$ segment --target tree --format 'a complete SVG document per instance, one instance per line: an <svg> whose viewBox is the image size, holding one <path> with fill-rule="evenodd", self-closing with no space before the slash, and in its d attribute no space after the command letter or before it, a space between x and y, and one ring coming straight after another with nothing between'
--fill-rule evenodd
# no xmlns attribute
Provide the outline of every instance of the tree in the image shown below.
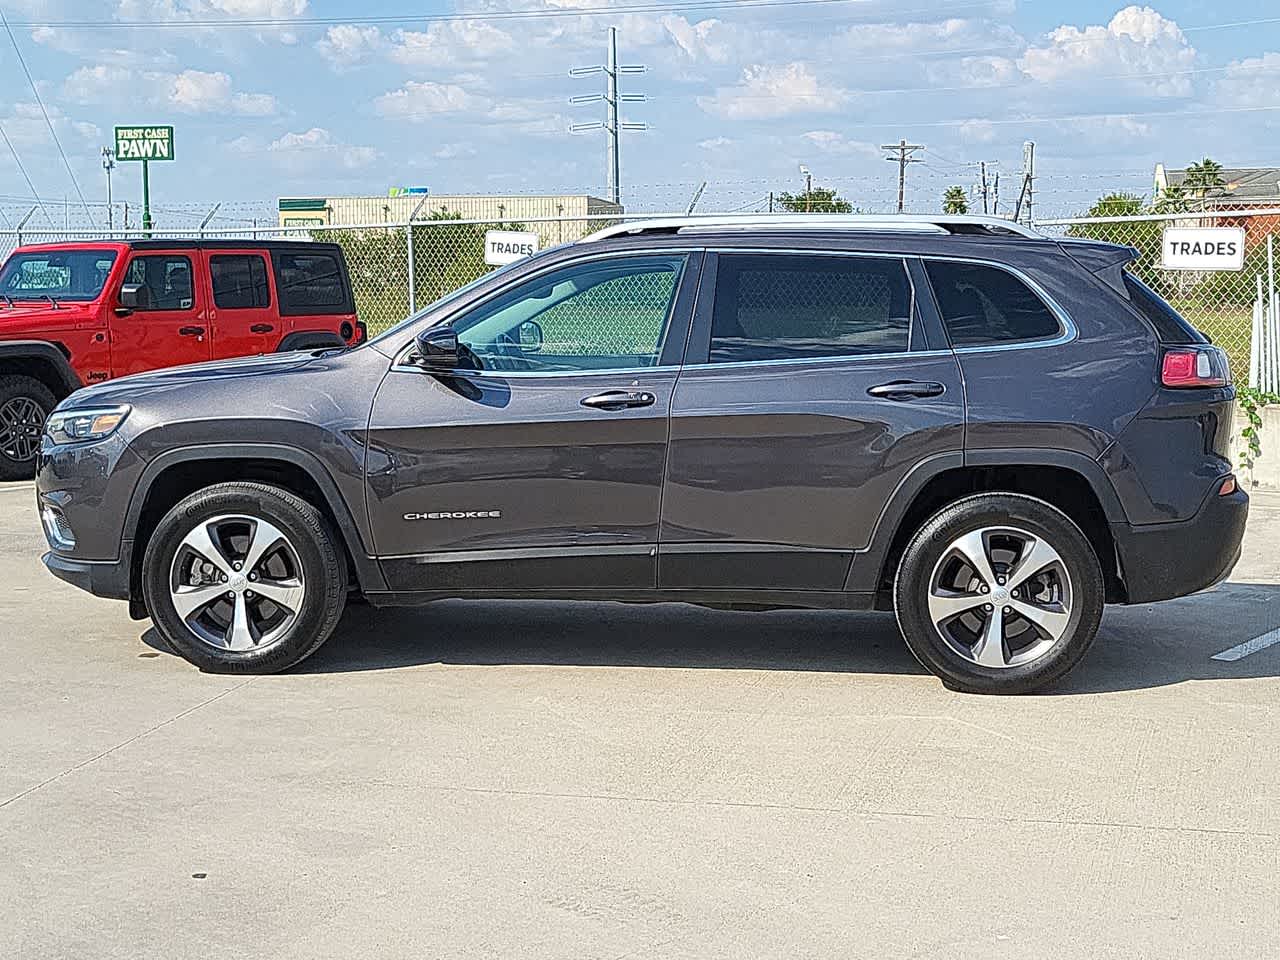
<svg viewBox="0 0 1280 960"><path fill-rule="evenodd" d="M969 213L969 207L967 195L961 186L956 185L948 188L943 196L943 213L951 215L962 215Z"/></svg>
<svg viewBox="0 0 1280 960"><path fill-rule="evenodd" d="M1189 207L1189 200L1184 189L1181 185L1171 184L1161 191L1152 206L1153 211L1158 214L1170 214L1186 212Z"/></svg>
<svg viewBox="0 0 1280 960"><path fill-rule="evenodd" d="M852 203L838 196L834 188L814 187L798 194L783 193L777 198L782 207L788 211L802 213L852 213L854 209Z"/></svg>
<svg viewBox="0 0 1280 960"><path fill-rule="evenodd" d="M1125 192L1117 192L1102 196L1089 210L1087 214L1088 218L1130 216L1141 216L1144 212L1144 199L1140 196Z"/></svg>
<svg viewBox="0 0 1280 960"><path fill-rule="evenodd" d="M1205 199L1212 192L1225 185L1222 175L1223 169L1221 165L1209 158L1205 158L1200 162L1191 164L1185 171L1184 188L1197 199Z"/></svg>

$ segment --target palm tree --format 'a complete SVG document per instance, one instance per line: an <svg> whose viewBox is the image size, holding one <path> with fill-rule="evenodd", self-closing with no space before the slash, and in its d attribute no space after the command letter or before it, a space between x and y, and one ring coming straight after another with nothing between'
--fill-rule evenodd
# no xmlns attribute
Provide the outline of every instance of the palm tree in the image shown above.
<svg viewBox="0 0 1280 960"><path fill-rule="evenodd" d="M1223 167L1208 157L1199 162L1191 164L1186 170L1183 186L1197 199L1204 199L1210 192L1225 185L1222 175Z"/></svg>
<svg viewBox="0 0 1280 960"><path fill-rule="evenodd" d="M963 188L957 185L946 189L943 200L943 213L951 215L962 215L969 213L969 208L967 196Z"/></svg>
<svg viewBox="0 0 1280 960"><path fill-rule="evenodd" d="M1161 190L1153 205L1154 213L1161 214L1181 213L1188 211L1189 199L1182 185L1172 184Z"/></svg>

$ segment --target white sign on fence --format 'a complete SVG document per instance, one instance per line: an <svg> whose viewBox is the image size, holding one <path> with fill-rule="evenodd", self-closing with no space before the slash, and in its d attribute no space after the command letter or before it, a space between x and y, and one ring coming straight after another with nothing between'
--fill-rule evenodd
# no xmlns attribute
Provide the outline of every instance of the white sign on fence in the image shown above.
<svg viewBox="0 0 1280 960"><path fill-rule="evenodd" d="M1244 266L1245 244L1245 232L1243 228L1225 227L1167 227L1163 234L1161 266L1169 270L1210 271L1241 271Z"/></svg>
<svg viewBox="0 0 1280 960"><path fill-rule="evenodd" d="M492 230L486 232L484 244L484 259L487 264L498 266L507 264L531 255L539 250L539 235L534 232L501 231Z"/></svg>

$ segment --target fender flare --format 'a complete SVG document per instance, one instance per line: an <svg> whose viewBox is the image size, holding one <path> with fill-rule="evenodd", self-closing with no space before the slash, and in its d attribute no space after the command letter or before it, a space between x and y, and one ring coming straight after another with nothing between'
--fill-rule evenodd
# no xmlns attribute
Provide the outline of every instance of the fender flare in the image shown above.
<svg viewBox="0 0 1280 960"><path fill-rule="evenodd" d="M49 341L29 340L0 341L0 360L12 358L30 359L49 364L67 394L79 389L84 385L70 364L66 354L55 344Z"/></svg>
<svg viewBox="0 0 1280 960"><path fill-rule="evenodd" d="M1059 467L1081 475L1093 490L1108 523L1128 522L1121 502L1109 477L1098 462L1081 453L1043 448L1001 448L943 453L920 461L904 476L882 510L867 546L855 553L846 587L848 591L874 593L878 586L884 562L904 517L917 496L931 480L945 472L967 467L1026 466Z"/></svg>
<svg viewBox="0 0 1280 960"><path fill-rule="evenodd" d="M355 567L361 591L382 591L387 589L380 565L365 549L361 535L349 508L328 471L319 459L307 451L283 444L247 443L243 444L214 444L195 447L179 447L164 452L148 463L132 493L124 524L125 536L130 542L134 540L144 505L155 480L174 465L198 460L237 459L280 460L301 468L312 478L324 497Z"/></svg>
<svg viewBox="0 0 1280 960"><path fill-rule="evenodd" d="M296 350L312 349L345 348L349 345L335 332L328 330L293 331L284 337L276 348L276 352L286 352Z"/></svg>

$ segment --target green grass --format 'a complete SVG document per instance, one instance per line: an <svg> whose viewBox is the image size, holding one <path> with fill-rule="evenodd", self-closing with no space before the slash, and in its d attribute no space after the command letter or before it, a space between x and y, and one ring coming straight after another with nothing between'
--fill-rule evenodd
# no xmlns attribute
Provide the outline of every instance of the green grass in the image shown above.
<svg viewBox="0 0 1280 960"><path fill-rule="evenodd" d="M1237 384L1247 383L1252 323L1252 307L1247 305L1229 304L1207 306L1202 302L1194 300L1172 300L1171 305L1192 324L1208 336L1228 354L1234 379Z"/></svg>

